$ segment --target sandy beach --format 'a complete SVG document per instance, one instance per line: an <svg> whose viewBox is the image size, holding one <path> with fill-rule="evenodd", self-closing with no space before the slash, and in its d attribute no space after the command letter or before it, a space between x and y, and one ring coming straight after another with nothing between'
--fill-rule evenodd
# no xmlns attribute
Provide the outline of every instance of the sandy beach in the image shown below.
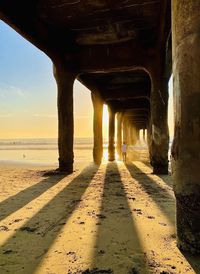
<svg viewBox="0 0 200 274"><path fill-rule="evenodd" d="M190 256L186 254L182 254L176 246L175 219L175 203L170 176L154 176L150 167L143 158L134 157L125 164L120 161L109 163L105 161L98 167L89 161L83 161L77 164L74 173L68 176L62 175L48 175L47 171L52 170L53 166L43 166L4 164L0 168L0 273L46 274L111 273L121 274L140 273L200 273L200 257ZM137 156L142 154L137 152Z"/></svg>

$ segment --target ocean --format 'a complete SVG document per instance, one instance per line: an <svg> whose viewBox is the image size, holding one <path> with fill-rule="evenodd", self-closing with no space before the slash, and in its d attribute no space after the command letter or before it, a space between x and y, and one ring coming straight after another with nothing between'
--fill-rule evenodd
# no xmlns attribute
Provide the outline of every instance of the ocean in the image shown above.
<svg viewBox="0 0 200 274"><path fill-rule="evenodd" d="M58 162L58 147L56 138L36 138L32 139L0 139L0 164L20 164L24 165L28 164L37 165L48 165L57 166ZM75 161L82 162L87 161L92 161L93 138L75 138L74 143L74 153Z"/></svg>
<svg viewBox="0 0 200 274"><path fill-rule="evenodd" d="M30 139L26 139L0 139L0 165L11 165L9 164L25 166L23 165L42 166L49 166L58 167L58 147L56 138L36 138ZM74 143L74 162L78 164L78 165L92 162L93 160L92 149L93 151L93 138L75 138ZM130 151L133 149L139 152L148 150L146 144L141 142L137 146L129 147ZM104 146L103 161L107 161L108 156L107 149L107 140L104 140ZM169 150L169 158L170 156L170 148ZM118 157L116 154L116 160ZM171 148L171 141L170 146Z"/></svg>

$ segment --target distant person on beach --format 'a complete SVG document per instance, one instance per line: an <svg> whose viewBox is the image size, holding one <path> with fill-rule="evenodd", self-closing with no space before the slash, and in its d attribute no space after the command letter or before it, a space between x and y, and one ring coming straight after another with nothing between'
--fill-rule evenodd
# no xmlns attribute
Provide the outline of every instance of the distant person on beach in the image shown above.
<svg viewBox="0 0 200 274"><path fill-rule="evenodd" d="M122 154L122 158L124 162L126 162L126 158L127 146L125 142L123 142L123 144L121 148Z"/></svg>

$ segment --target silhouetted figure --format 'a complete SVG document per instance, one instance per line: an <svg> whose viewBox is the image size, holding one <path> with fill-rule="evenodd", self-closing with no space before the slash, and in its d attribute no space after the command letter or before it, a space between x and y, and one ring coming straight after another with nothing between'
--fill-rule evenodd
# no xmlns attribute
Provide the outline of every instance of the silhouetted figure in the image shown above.
<svg viewBox="0 0 200 274"><path fill-rule="evenodd" d="M121 148L122 154L122 158L125 163L126 161L126 156L127 150L127 146L125 142L123 142L123 144Z"/></svg>

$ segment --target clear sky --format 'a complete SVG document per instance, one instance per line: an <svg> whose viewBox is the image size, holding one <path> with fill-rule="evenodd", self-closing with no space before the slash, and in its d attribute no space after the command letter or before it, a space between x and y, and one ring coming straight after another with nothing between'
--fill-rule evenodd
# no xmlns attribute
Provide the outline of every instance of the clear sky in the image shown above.
<svg viewBox="0 0 200 274"><path fill-rule="evenodd" d="M4 23L0 20L0 123L1 127L0 134L0 138L24 138L57 137L57 117L56 100L57 95L56 88L56 84L52 72L52 62L46 55L35 47ZM90 96L90 91L76 81L74 87L74 100L75 122L75 137L92 137L92 119L93 111ZM173 127L172 122L172 100L170 91L170 126L171 132ZM104 135L108 131L104 128Z"/></svg>
<svg viewBox="0 0 200 274"><path fill-rule="evenodd" d="M56 104L57 90L55 81L52 72L52 62L46 55L23 38L7 25L0 21L0 123L1 125L0 138L47 137L57 137L57 109ZM74 100L75 122L75 133L76 137L87 137L92 136L92 117L93 113L89 90L76 81L74 87Z"/></svg>

